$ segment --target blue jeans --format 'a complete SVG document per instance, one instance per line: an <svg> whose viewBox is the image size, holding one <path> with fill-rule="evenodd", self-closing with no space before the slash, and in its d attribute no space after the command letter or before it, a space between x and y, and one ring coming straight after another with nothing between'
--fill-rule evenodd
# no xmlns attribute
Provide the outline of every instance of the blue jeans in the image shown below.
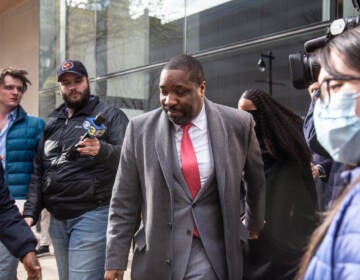
<svg viewBox="0 0 360 280"><path fill-rule="evenodd" d="M19 261L19 260L13 256L11 254L3 244L4 243L0 242L0 280L16 280L17 278L17 269Z"/></svg>
<svg viewBox="0 0 360 280"><path fill-rule="evenodd" d="M100 280L104 279L105 254L106 246L106 233L108 217L109 207L100 207L94 210L89 211L78 217L72 219L58 220L51 215L49 231L53 246L59 274L59 280Z"/></svg>

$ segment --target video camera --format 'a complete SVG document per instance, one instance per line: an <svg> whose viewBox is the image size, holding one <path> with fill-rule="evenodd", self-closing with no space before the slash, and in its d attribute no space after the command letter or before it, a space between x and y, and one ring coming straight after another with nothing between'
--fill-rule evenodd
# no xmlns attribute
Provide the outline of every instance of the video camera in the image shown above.
<svg viewBox="0 0 360 280"><path fill-rule="evenodd" d="M316 81L317 81L319 74L321 66L317 59L315 55L311 54L307 54L303 52L294 53L289 55L290 70L292 79L293 86L297 89L304 89L306 88Z"/></svg>
<svg viewBox="0 0 360 280"><path fill-rule="evenodd" d="M325 46L330 39L344 32L346 29L355 27L360 25L360 16L353 16L351 17L347 17L334 20L330 25L325 35L320 37L309 40L304 43L304 52L299 52L290 54L289 57L290 70L293 86L297 89L304 89L313 83L317 81L321 66L314 53L315 50L324 46ZM352 0L354 8L358 11L360 11L360 0Z"/></svg>

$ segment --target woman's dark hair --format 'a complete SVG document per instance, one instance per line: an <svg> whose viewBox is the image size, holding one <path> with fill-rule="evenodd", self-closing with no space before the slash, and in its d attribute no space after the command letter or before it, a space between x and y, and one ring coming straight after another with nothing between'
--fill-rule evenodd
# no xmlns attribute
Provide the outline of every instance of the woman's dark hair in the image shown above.
<svg viewBox="0 0 360 280"><path fill-rule="evenodd" d="M278 102L265 92L259 89L249 89L242 94L242 98L246 98L253 102L253 103L257 109L257 117L255 130L261 146L262 150L269 153L273 158L281 158L294 160L305 163L310 162L311 158L311 154L307 146L302 129L303 121L301 117L291 110Z"/></svg>
<svg viewBox="0 0 360 280"><path fill-rule="evenodd" d="M331 58L331 53L336 52L342 55L344 59L344 63L350 68L360 72L360 25L358 27L346 30L345 32L331 39L323 48L318 51L318 55L320 60L321 65L326 71L332 75L337 76L342 75L346 75L346 73L339 73L336 69L334 63Z"/></svg>

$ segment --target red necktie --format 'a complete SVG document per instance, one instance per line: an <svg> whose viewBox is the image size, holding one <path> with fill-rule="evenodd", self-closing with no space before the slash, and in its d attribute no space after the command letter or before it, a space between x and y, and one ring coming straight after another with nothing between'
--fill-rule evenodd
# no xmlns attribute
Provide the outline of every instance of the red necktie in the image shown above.
<svg viewBox="0 0 360 280"><path fill-rule="evenodd" d="M182 126L183 131L183 135L181 143L181 157L182 169L185 180L189 188L193 198L195 198L200 189L201 185L199 169L193 145L188 131L193 124L190 123ZM194 232L195 236L199 237L199 234L195 225Z"/></svg>

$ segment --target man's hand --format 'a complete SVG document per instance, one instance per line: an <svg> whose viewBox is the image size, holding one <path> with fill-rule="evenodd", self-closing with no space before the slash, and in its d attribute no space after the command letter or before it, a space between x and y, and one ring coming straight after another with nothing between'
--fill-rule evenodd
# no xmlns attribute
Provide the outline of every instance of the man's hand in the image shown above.
<svg viewBox="0 0 360 280"><path fill-rule="evenodd" d="M123 280L124 271L120 270L107 270L105 273L105 275L104 279L107 280Z"/></svg>
<svg viewBox="0 0 360 280"><path fill-rule="evenodd" d="M259 235L259 232L251 231L249 231L248 239L250 239L248 240L258 239Z"/></svg>
<svg viewBox="0 0 360 280"><path fill-rule="evenodd" d="M34 220L32 217L25 217L24 219L27 224L29 227L33 226Z"/></svg>
<svg viewBox="0 0 360 280"><path fill-rule="evenodd" d="M41 270L40 264L35 253L36 252L28 252L22 260L24 267L27 272L28 277L27 280L40 280L42 279Z"/></svg>
<svg viewBox="0 0 360 280"><path fill-rule="evenodd" d="M100 144L99 140L95 137L93 138L86 138L82 141L80 141L77 150L80 154L85 155L92 156L96 156L98 153L100 149Z"/></svg>
<svg viewBox="0 0 360 280"><path fill-rule="evenodd" d="M259 232L255 231L253 231L249 230L248 233L248 239L250 240L254 239L258 239L259 235ZM242 222L245 227L246 227L246 220L245 215L242 219ZM264 223L266 223L265 220Z"/></svg>
<svg viewBox="0 0 360 280"><path fill-rule="evenodd" d="M319 175L319 170L317 166L312 163L311 164L311 169L312 175L314 179L318 177Z"/></svg>

